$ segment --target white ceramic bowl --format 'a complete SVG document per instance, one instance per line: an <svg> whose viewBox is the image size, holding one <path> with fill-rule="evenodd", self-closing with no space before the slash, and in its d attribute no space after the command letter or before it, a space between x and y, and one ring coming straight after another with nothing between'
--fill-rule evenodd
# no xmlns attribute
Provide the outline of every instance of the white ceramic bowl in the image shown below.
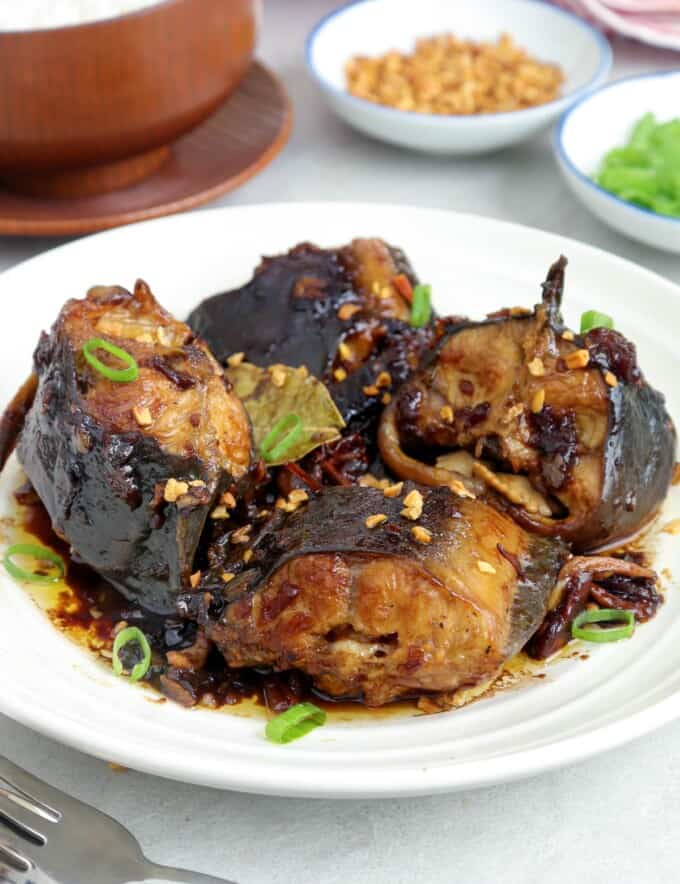
<svg viewBox="0 0 680 884"><path fill-rule="evenodd" d="M605 82L611 65L611 49L603 35L576 16L538 0L477 0L466 2L447 0L358 0L328 15L314 29L307 39L306 54L308 67L324 92L331 107L347 122L368 135L396 144L428 152L447 154L468 154L488 152L524 140L548 125L584 94ZM567 76L562 97L545 105L520 111L479 115L433 115L391 109L350 95L345 88L345 64L356 54L379 55L391 49L411 51L417 38L447 32L466 39L494 41L506 31L534 57L559 64Z"/></svg>
<svg viewBox="0 0 680 884"><path fill-rule="evenodd" d="M680 116L680 71L631 77L615 82L584 98L567 112L555 132L555 151L558 163L571 189L584 205L602 220L623 234L663 250L680 253L680 221L631 204L601 188L592 178L605 154L612 148L625 143L635 122L647 112L653 112L661 122Z"/></svg>

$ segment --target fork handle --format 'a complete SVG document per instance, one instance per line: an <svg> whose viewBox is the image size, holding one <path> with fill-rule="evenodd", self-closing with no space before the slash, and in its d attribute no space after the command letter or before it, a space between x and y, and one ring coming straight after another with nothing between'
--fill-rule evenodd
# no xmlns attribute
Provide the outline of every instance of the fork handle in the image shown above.
<svg viewBox="0 0 680 884"><path fill-rule="evenodd" d="M170 882L177 882L177 884L236 884L234 882L223 879L186 870L172 868L149 864L146 868L146 880L147 884L170 884Z"/></svg>

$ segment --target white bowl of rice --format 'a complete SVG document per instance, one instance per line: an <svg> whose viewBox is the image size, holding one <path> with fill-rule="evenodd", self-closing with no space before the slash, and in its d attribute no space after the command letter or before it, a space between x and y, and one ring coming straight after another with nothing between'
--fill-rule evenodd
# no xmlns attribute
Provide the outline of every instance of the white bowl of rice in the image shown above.
<svg viewBox="0 0 680 884"><path fill-rule="evenodd" d="M116 17L141 10L157 4L161 0L55 0L0 0L0 31L21 31L56 28L84 24Z"/></svg>
<svg viewBox="0 0 680 884"><path fill-rule="evenodd" d="M168 144L206 119L236 87L251 64L256 40L259 0L0 0L0 178L9 188L33 195L66 197L87 195L129 185L154 171L168 158Z"/></svg>

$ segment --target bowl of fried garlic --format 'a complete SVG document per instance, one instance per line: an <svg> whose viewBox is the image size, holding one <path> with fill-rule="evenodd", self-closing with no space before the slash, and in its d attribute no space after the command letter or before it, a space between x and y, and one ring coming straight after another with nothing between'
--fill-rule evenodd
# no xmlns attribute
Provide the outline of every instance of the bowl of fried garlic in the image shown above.
<svg viewBox="0 0 680 884"><path fill-rule="evenodd" d="M563 10L535 0L477 0L473 3L443 3L439 0L359 0L338 9L319 22L306 40L307 65L334 111L355 128L372 137L417 150L443 154L475 154L493 151L526 139L545 128L585 94L603 84L611 68L611 50L605 37L581 19Z"/></svg>

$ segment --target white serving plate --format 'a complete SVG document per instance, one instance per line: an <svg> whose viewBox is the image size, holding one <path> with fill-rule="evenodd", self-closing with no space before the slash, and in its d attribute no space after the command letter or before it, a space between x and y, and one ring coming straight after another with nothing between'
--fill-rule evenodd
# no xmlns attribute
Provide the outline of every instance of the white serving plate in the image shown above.
<svg viewBox="0 0 680 884"><path fill-rule="evenodd" d="M115 676L57 631L19 586L2 571L0 579L0 712L87 753L139 770L195 783L266 794L325 797L368 797L427 794L514 780L609 750L680 715L680 593L671 585L659 615L627 642L588 647L589 660L563 660L547 668L547 677L477 702L460 710L432 716L390 716L331 723L287 747L266 743L262 718L149 702L156 696ZM614 316L619 327L635 339L646 375L668 394L671 414L680 416L676 331L680 318L680 291L673 284L620 258L558 236L478 217L401 206L330 203L301 203L218 209L171 217L122 228L76 241L17 266L0 277L5 334L0 354L0 399L7 401L30 368L31 354L42 328L49 326L66 298L82 296L93 283L130 285L143 275L165 306L183 318L203 296L247 281L262 254L275 254L309 238L324 246L339 245L356 236L382 236L405 249L424 281L431 282L438 310L479 316L503 305L534 304L547 266L562 252L570 258L565 316L575 325L584 309L597 308ZM680 539L662 533L655 565L677 573ZM14 458L0 479L0 516L8 514L18 470ZM680 516L680 489L673 489L662 519Z"/></svg>
<svg viewBox="0 0 680 884"><path fill-rule="evenodd" d="M490 152L528 138L545 128L582 95L606 81L611 65L612 53L606 38L597 30L575 15L538 0L476 0L472 3L440 0L358 0L331 13L318 24L308 37L306 51L307 64L332 109L351 125L370 136L413 149L441 154L472 154ZM506 31L534 57L561 65L566 77L562 97L545 105L515 112L443 116L396 110L354 97L346 91L344 69L350 58L357 54L378 55L392 49L411 51L417 37L436 35L447 31L465 39L495 41Z"/></svg>
<svg viewBox="0 0 680 884"><path fill-rule="evenodd" d="M554 143L557 161L568 185L580 201L600 219L628 237L670 252L680 253L680 220L629 203L599 186L592 178L608 150L626 143L635 123L647 112L653 112L661 122L680 117L680 71L633 76L608 85L584 98L567 112L556 129Z"/></svg>

